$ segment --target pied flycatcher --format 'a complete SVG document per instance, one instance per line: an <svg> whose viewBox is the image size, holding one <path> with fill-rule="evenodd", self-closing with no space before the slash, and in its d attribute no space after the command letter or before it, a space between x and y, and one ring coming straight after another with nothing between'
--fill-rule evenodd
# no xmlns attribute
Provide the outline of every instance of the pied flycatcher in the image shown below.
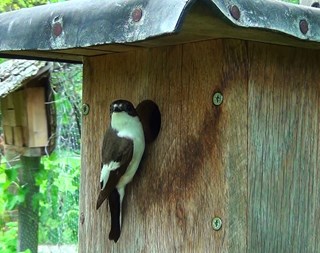
<svg viewBox="0 0 320 253"><path fill-rule="evenodd" d="M115 100L110 106L111 119L109 128L106 132L104 136L102 148L102 159L100 180L101 186L101 190L98 197L96 208L98 209L104 201L104 200L108 198L111 215L111 227L109 235L109 239L117 242L120 236L122 219L122 203L125 192L126 185L133 179L141 160L145 147L145 139L142 125L135 109L131 102L124 100Z"/></svg>

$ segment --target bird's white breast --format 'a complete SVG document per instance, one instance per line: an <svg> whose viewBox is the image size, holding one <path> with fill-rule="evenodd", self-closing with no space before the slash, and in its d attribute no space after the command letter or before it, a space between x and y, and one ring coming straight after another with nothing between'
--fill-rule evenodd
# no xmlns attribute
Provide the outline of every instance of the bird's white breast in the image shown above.
<svg viewBox="0 0 320 253"><path fill-rule="evenodd" d="M133 140L133 156L131 161L125 173L121 178L116 188L121 188L131 181L138 167L142 157L145 147L145 142L143 128L138 116L133 117L129 115L125 112L115 112L112 114L111 127L116 130L119 137L126 138Z"/></svg>

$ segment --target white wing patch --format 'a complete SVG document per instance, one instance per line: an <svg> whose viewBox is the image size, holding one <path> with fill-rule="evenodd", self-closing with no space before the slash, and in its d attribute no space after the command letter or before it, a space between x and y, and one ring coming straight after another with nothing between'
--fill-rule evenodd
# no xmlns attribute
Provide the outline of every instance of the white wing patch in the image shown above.
<svg viewBox="0 0 320 253"><path fill-rule="evenodd" d="M119 168L120 164L119 162L111 161L110 163L106 164L103 165L101 172L100 179L100 183L102 183L103 182L101 190L103 190L105 187L109 178L109 176L110 172L118 168Z"/></svg>

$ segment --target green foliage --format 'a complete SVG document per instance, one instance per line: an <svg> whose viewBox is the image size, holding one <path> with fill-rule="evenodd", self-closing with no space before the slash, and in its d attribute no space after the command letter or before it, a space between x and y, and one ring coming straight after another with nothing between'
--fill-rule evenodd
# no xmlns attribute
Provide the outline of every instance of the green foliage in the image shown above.
<svg viewBox="0 0 320 253"><path fill-rule="evenodd" d="M0 237L0 252L5 253L13 253L17 251L16 249L17 245L17 240L18 226L17 222L8 222L4 225L6 226L1 226Z"/></svg>
<svg viewBox="0 0 320 253"><path fill-rule="evenodd" d="M298 4L301 2L298 0L283 0L281 1L289 2L294 4Z"/></svg>
<svg viewBox="0 0 320 253"><path fill-rule="evenodd" d="M4 12L8 11L17 10L23 8L27 8L45 4L50 3L63 2L67 0L49 0L51 1L45 0L1 0L0 3L0 12Z"/></svg>
<svg viewBox="0 0 320 253"><path fill-rule="evenodd" d="M12 221L12 216L10 211L14 210L20 204L24 202L25 196L25 191L20 191L19 186L17 180L18 170L20 168L16 166L11 168L6 168L3 164L0 167L0 175L2 175L0 179L0 235L0 252L12 253L16 251L17 241L18 221Z"/></svg>
<svg viewBox="0 0 320 253"><path fill-rule="evenodd" d="M1 207L0 205L0 211L9 210L14 210L20 204L24 202L25 198L25 196L28 190L26 186L19 186L17 179L18 172L19 168L19 166L15 166L8 169L7 170L4 166L0 166L0 174L3 174L2 173L6 175L6 180L0 182L0 194L2 198L0 202L5 204ZM2 211L0 214L1 215Z"/></svg>
<svg viewBox="0 0 320 253"><path fill-rule="evenodd" d="M42 165L36 175L36 183L40 188L40 192L33 197L34 203L39 202L39 214L40 218L39 231L39 243L52 244L76 243L78 232L78 205L80 169L80 158L79 154L64 151L63 153L54 152L50 156L42 158ZM0 168L0 174L5 176L5 181L3 176L1 177L0 186L0 232L0 252L16 252L18 221L11 222L8 214L10 210L14 210L18 205L23 203L27 190L27 186L18 186L17 178L19 167L6 168L2 165Z"/></svg>
<svg viewBox="0 0 320 253"><path fill-rule="evenodd" d="M78 204L80 169L80 155L69 152L58 153L54 152L51 156L42 158L42 161L44 165L42 169L37 173L36 180L40 187L40 193L36 197L40 202L40 215L39 238L39 243L53 244L70 243L77 243L78 227Z"/></svg>

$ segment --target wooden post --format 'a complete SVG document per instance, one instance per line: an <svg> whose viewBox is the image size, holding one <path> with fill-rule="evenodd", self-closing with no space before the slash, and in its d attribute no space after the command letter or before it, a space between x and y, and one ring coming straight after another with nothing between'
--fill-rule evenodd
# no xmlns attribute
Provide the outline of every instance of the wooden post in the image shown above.
<svg viewBox="0 0 320 253"><path fill-rule="evenodd" d="M30 249L32 253L38 253L38 234L39 212L39 204L33 196L39 192L39 188L35 182L35 175L38 170L40 165L40 161L41 157L29 157L21 156L21 163L22 167L20 171L20 185L24 185L28 190L26 195L25 202L19 206L18 211L18 247L18 251L24 251Z"/></svg>

